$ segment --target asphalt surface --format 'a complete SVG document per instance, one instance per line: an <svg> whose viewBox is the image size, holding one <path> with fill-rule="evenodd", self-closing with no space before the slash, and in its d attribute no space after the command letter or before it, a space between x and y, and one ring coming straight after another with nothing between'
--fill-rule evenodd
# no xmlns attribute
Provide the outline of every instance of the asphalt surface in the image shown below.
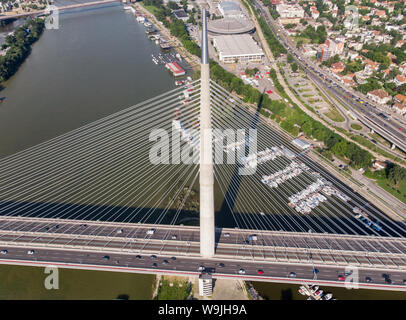
<svg viewBox="0 0 406 320"><path fill-rule="evenodd" d="M338 280L338 276L344 276L346 269L338 267L317 267L316 274L318 279L315 279L314 266L308 266L283 263L265 263L248 261L240 262L219 259L207 260L197 258L175 256L175 260L170 256L159 256L155 258L148 255L142 255L138 259L135 254L97 252L87 251L72 251L61 249L55 250L35 249L34 254L28 254L29 248L8 247L3 249L9 252L5 254L0 254L0 263L39 266L51 265L64 268L72 268L158 274L197 276L201 273L198 269L202 266L213 275L213 278L237 278L245 280L264 281L288 283L312 283L333 286L345 286L346 282ZM387 272L376 270L352 269L352 276L357 280L353 281L359 284L359 288L380 289L406 291L406 286L403 282L406 278L406 272L398 271ZM258 270L262 270L263 274L258 276ZM244 274L240 274L240 269L244 269ZM366 277L370 278L372 282L367 282ZM346 283L351 283L349 277ZM391 281L390 285L384 281ZM294 276L290 274L294 271ZM220 266L221 262L224 266Z"/></svg>
<svg viewBox="0 0 406 320"><path fill-rule="evenodd" d="M75 250L101 250L113 252L124 251L131 253L165 254L172 254L198 257L200 250L199 227L169 226L157 226L123 223L111 224L107 222L61 220L57 219L9 218L0 218L0 244L6 247L10 245L40 248L69 248ZM216 254L227 259L240 260L247 259L270 262L275 261L300 262L309 264L314 263L321 265L337 264L342 265L358 265L391 269L403 268L406 264L406 239L400 238L335 235L270 231L223 229L217 229L217 243ZM148 234L151 229L155 230L152 234ZM19 229L13 227L17 222Z"/></svg>

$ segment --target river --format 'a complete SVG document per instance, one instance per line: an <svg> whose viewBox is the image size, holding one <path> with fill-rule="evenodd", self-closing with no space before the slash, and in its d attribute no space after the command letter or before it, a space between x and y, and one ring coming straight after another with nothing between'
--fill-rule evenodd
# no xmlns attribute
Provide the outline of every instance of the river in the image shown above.
<svg viewBox="0 0 406 320"><path fill-rule="evenodd" d="M58 30L46 30L37 42L33 45L31 53L15 75L9 80L1 94L6 98L0 106L0 157L6 156L138 103L175 87L174 79L162 65L155 65L151 59L151 54L158 54L161 50L147 38L144 27L138 23L132 13L124 11L121 4L111 4L103 6L63 12L60 17ZM75 270L60 270L60 290L46 290L43 285L45 277L43 268L1 266L0 271L2 286L0 293L0 299L114 299L121 295L127 296L131 299L151 299L154 276L146 275ZM12 31L8 26L4 33Z"/></svg>
<svg viewBox="0 0 406 320"><path fill-rule="evenodd" d="M138 103L175 87L174 80L164 67L155 65L151 59L151 54L159 54L159 48L146 37L144 27L138 23L132 13L124 11L121 4L111 4L101 8L97 7L63 12L60 16L60 28L56 30L46 30L39 40L33 45L32 52L15 75L9 81L1 93L6 99L0 106L0 158L31 146Z"/></svg>

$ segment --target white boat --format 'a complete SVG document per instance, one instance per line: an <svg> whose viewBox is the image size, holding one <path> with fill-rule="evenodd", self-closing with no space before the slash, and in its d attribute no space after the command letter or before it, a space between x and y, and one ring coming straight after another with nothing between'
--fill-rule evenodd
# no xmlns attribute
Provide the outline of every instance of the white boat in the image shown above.
<svg viewBox="0 0 406 320"><path fill-rule="evenodd" d="M333 296L332 293L328 293L326 294L321 298L324 300L328 300L332 299Z"/></svg>

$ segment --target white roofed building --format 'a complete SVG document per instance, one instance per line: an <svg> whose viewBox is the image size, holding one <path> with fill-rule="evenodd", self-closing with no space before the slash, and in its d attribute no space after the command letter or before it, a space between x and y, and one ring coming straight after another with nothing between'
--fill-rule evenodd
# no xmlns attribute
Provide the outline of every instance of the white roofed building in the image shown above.
<svg viewBox="0 0 406 320"><path fill-rule="evenodd" d="M242 63L247 62L262 62L264 58L264 53L263 51L250 35L246 34L240 35L227 35L217 36L213 38L213 44L217 51L218 52L220 61L227 63L234 63L238 62Z"/></svg>

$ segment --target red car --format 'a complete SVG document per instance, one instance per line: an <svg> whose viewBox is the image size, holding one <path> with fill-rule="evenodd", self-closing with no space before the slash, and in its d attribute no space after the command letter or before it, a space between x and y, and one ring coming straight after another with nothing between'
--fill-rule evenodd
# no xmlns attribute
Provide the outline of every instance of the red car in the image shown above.
<svg viewBox="0 0 406 320"><path fill-rule="evenodd" d="M261 270L259 270L258 269L257 274L262 275L265 273Z"/></svg>
<svg viewBox="0 0 406 320"><path fill-rule="evenodd" d="M341 275L339 277L338 275L338 280L341 281L345 281L345 277Z"/></svg>

